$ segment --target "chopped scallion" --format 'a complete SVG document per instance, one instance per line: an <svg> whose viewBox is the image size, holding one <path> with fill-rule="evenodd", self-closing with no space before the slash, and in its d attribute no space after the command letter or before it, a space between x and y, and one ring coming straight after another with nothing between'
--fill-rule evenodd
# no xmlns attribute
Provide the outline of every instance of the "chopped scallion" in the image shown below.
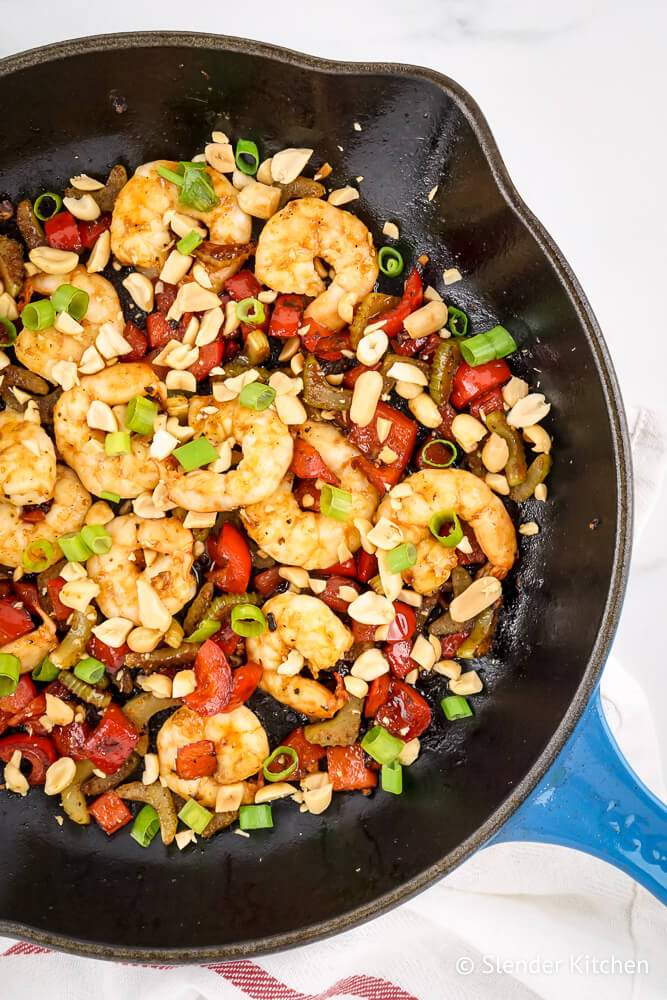
<svg viewBox="0 0 667 1000"><path fill-rule="evenodd" d="M86 683L93 685L99 683L105 674L105 667L103 663L94 657L90 656L83 659L74 666L73 672L75 676Z"/></svg>
<svg viewBox="0 0 667 1000"><path fill-rule="evenodd" d="M285 780L298 768L299 760L298 755L295 749L289 746L279 746L267 757L263 763L262 767L264 778L270 782L275 782ZM288 757L291 761L284 769L278 772L273 772L269 769L271 764L279 757Z"/></svg>
<svg viewBox="0 0 667 1000"><path fill-rule="evenodd" d="M390 763L382 765L381 774L381 786L383 790L392 794L400 795L403 789L402 774L402 765L395 760Z"/></svg>
<svg viewBox="0 0 667 1000"><path fill-rule="evenodd" d="M49 657L45 657L39 665L33 669L31 676L33 680L41 682L50 682L56 679L60 672L59 668L55 666Z"/></svg>
<svg viewBox="0 0 667 1000"><path fill-rule="evenodd" d="M145 805L137 815L133 824L130 835L140 846L144 848L148 847L160 830L160 821L157 811L150 805Z"/></svg>
<svg viewBox="0 0 667 1000"><path fill-rule="evenodd" d="M47 221L58 213L62 207L62 199L59 194L49 191L42 194L36 199L33 205L33 212L36 218L42 222ZM52 210L45 209L43 206L50 201L52 204Z"/></svg>
<svg viewBox="0 0 667 1000"><path fill-rule="evenodd" d="M404 741L394 736L381 726L376 725L367 732L361 741L361 745L365 752L380 764L390 764L398 757L404 746Z"/></svg>
<svg viewBox="0 0 667 1000"><path fill-rule="evenodd" d="M239 604L232 608L231 615L231 627L236 634L243 637L254 637L263 633L267 627L266 619L262 611L253 605L249 604Z"/></svg>
<svg viewBox="0 0 667 1000"><path fill-rule="evenodd" d="M174 450L172 453L185 471L191 471L209 464L215 461L219 458L219 453L209 441L204 437L200 437L185 444Z"/></svg>
<svg viewBox="0 0 667 1000"><path fill-rule="evenodd" d="M25 548L22 555L22 567L29 573L38 573L43 571L53 564L56 558L56 548L50 540L37 538L32 540Z"/></svg>
<svg viewBox="0 0 667 1000"><path fill-rule="evenodd" d="M276 395L276 391L273 387L257 382L253 382L244 386L238 398L240 405L244 407L258 411L262 411L268 408L273 402Z"/></svg>
<svg viewBox="0 0 667 1000"><path fill-rule="evenodd" d="M263 829L269 829L273 828L273 822L271 806L267 804L260 804L256 805L242 805L239 810L239 825L240 829L245 831Z"/></svg>
<svg viewBox="0 0 667 1000"><path fill-rule="evenodd" d="M89 296L87 292L70 284L61 284L51 296L51 302L57 314L67 312L75 321L79 322L86 315L89 305Z"/></svg>
<svg viewBox="0 0 667 1000"><path fill-rule="evenodd" d="M479 334L461 341L460 346L462 355L467 364L474 367L487 363L492 360L498 360L512 353L517 349L517 345L510 333L503 327L499 325L486 332Z"/></svg>
<svg viewBox="0 0 667 1000"><path fill-rule="evenodd" d="M404 263L403 258L399 251L393 247L387 246L383 246L378 253L378 265L381 272L388 277L397 277L404 271Z"/></svg>
<svg viewBox="0 0 667 1000"><path fill-rule="evenodd" d="M204 620L199 625L185 641L188 643L195 643L204 642L217 632L221 627L221 622L213 620Z"/></svg>
<svg viewBox="0 0 667 1000"><path fill-rule="evenodd" d="M186 802L178 814L178 818L188 827L198 834L202 834L210 822L214 815L190 797Z"/></svg>
<svg viewBox="0 0 667 1000"><path fill-rule="evenodd" d="M440 439L436 438L426 443L422 449L421 456L421 461L426 465L435 468L447 468L452 465L458 455L458 450L455 444L447 439ZM437 453L438 446L443 446L450 450L452 456L446 461L442 462L438 462L433 458L429 457L429 452L432 450Z"/></svg>
<svg viewBox="0 0 667 1000"><path fill-rule="evenodd" d="M448 307L448 314L447 327L451 333L457 336L465 336L467 333L469 320L466 313L454 306L449 305Z"/></svg>
<svg viewBox="0 0 667 1000"><path fill-rule="evenodd" d="M15 324L12 321L5 317L0 317L0 347L8 347L13 345L16 341L18 336Z"/></svg>
<svg viewBox="0 0 667 1000"><path fill-rule="evenodd" d="M249 297L236 302L236 315L240 322L256 326L262 325L266 317L264 304L254 297Z"/></svg>
<svg viewBox="0 0 667 1000"><path fill-rule="evenodd" d="M176 243L176 248L182 255L190 255L203 241L201 235L195 230L191 230L188 234Z"/></svg>
<svg viewBox="0 0 667 1000"><path fill-rule="evenodd" d="M82 562L87 560L92 554L91 550L87 546L78 532L71 532L62 536L57 540L62 553L69 562Z"/></svg>
<svg viewBox="0 0 667 1000"><path fill-rule="evenodd" d="M321 491L320 502L320 508L323 515L339 521L345 521L351 516L353 495L348 491L329 484L324 484Z"/></svg>
<svg viewBox="0 0 667 1000"><path fill-rule="evenodd" d="M444 714L448 721L454 721L472 716L472 711L465 697L455 695L445 697L441 701L441 706Z"/></svg>
<svg viewBox="0 0 667 1000"><path fill-rule="evenodd" d="M448 510L444 510L435 513L429 521L429 529L433 537L443 546L449 548L454 548L462 539L464 534L458 516L455 511ZM449 533L442 535L442 529L451 525Z"/></svg>
<svg viewBox="0 0 667 1000"><path fill-rule="evenodd" d="M119 494L108 491L102 491L100 494L100 498L112 503L119 503L121 498Z"/></svg>
<svg viewBox="0 0 667 1000"><path fill-rule="evenodd" d="M237 141L235 152L235 162L238 169L245 174L251 176L256 174L260 161L258 148L255 142L242 138Z"/></svg>
<svg viewBox="0 0 667 1000"><path fill-rule="evenodd" d="M112 544L112 537L103 525L93 524L83 526L80 533L82 540L91 551L95 554L105 554L110 551Z"/></svg>
<svg viewBox="0 0 667 1000"><path fill-rule="evenodd" d="M24 328L34 332L43 330L53 326L56 316L55 309L50 299L44 299L29 303L24 308L21 314L21 318Z"/></svg>
<svg viewBox="0 0 667 1000"><path fill-rule="evenodd" d="M107 433L105 437L105 454L110 457L117 455L131 453L131 446L130 433L127 431L117 431L115 432Z"/></svg>
<svg viewBox="0 0 667 1000"><path fill-rule="evenodd" d="M129 401L124 422L128 430L145 436L152 432L158 412L158 406L154 401L146 397L140 396L135 396Z"/></svg>
<svg viewBox="0 0 667 1000"><path fill-rule="evenodd" d="M387 553L387 568L392 573L400 573L415 565L417 558L417 551L415 545L410 542L400 544Z"/></svg>
<svg viewBox="0 0 667 1000"><path fill-rule="evenodd" d="M20 674L21 665L19 659L15 655L7 653L0 653L0 697L4 697L13 694L18 685Z"/></svg>

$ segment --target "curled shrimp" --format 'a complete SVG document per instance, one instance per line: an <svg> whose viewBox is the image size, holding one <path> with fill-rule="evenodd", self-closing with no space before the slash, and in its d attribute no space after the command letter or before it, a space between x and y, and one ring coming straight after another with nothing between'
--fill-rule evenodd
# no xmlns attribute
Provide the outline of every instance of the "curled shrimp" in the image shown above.
<svg viewBox="0 0 667 1000"><path fill-rule="evenodd" d="M338 521L317 512L302 510L292 492L292 476L284 478L274 493L261 502L248 505L241 510L241 517L248 533L264 551L283 564L300 566L308 570L324 569L346 559L359 548L361 541L353 520L371 518L377 506L378 494L365 477L353 464L360 453L339 430L329 424L310 421L299 428L298 434L318 451L328 468L339 478L341 488L352 494L352 508L347 521Z"/></svg>
<svg viewBox="0 0 667 1000"><path fill-rule="evenodd" d="M212 397L197 397L190 403L188 422L198 435L203 435L216 446L228 441L241 445L243 455L239 465L227 472L219 473L206 469L200 469L185 474L173 473L168 476L167 487L171 500L190 511L209 512L235 509L245 504L262 500L275 491L290 465L293 453L293 441L288 429L274 410L256 411L242 406L236 401L218 402Z"/></svg>
<svg viewBox="0 0 667 1000"><path fill-rule="evenodd" d="M56 479L52 503L43 520L35 523L29 523L21 519L21 509L12 504L0 502L0 563L8 566L17 567L21 565L23 551L32 541L43 540L55 544L57 538L68 532L77 531L81 528L92 502L90 494L83 486L74 472L62 464L56 467Z"/></svg>
<svg viewBox="0 0 667 1000"><path fill-rule="evenodd" d="M118 296L111 283L99 274L88 274L84 267L77 267L71 273L59 275L37 274L29 279L31 291L50 296L62 284L69 283L89 294L88 310L81 321L82 330L80 334L65 334L52 327L39 331L33 331L23 328L19 335L15 345L16 356L27 368L52 382L56 381L52 374L53 365L60 361L70 361L78 365L84 352L94 341L102 325L110 322L121 334L124 327L124 320Z"/></svg>
<svg viewBox="0 0 667 1000"><path fill-rule="evenodd" d="M270 598L262 608L265 617L272 614L276 625L275 631L266 630L261 635L245 640L248 658L261 664L266 673L273 671L285 661L290 651L297 650L303 657L305 664L316 678L320 671L330 669L353 645L353 636L333 611L320 599L309 595L286 592Z"/></svg>
<svg viewBox="0 0 667 1000"><path fill-rule="evenodd" d="M179 708L162 726L157 736L157 748L161 778L172 791L185 798L192 797L208 808L214 808L219 787L243 781L258 772L269 753L269 744L266 732L255 714L244 705L231 711L210 716L201 716L188 707ZM193 779L183 779L177 775L176 762L179 748L202 740L211 740L215 747L217 766L213 776Z"/></svg>
<svg viewBox="0 0 667 1000"><path fill-rule="evenodd" d="M135 515L124 515L115 518L105 526L112 539L112 545L108 553L92 556L87 563L88 574L100 587L96 601L106 618L123 617L139 625L141 621L137 591L138 580L143 579L150 583L170 613L175 615L192 599L196 590L196 581L192 572L194 539L192 533L175 517L145 519Z"/></svg>
<svg viewBox="0 0 667 1000"><path fill-rule="evenodd" d="M164 389L150 365L139 363L119 363L96 374L82 377L79 385L63 393L54 408L54 428L57 448L64 459L77 473L86 488L98 496L103 492L115 493L124 498L137 497L140 493L154 489L160 480L161 464L149 455L150 440L137 434L131 438L131 453L109 456L105 452L105 432L89 428L87 421L88 408L94 399L112 406L125 404L136 395L160 396Z"/></svg>
<svg viewBox="0 0 667 1000"><path fill-rule="evenodd" d="M343 296L349 296L349 305L354 306L373 288L378 275L377 257L370 232L356 216L319 199L308 197L292 201L267 221L260 235L256 252L255 271L257 278L276 291L303 294L315 298L304 314L333 331L339 329L345 324L338 311ZM317 258L323 259L333 270L332 282L326 288L314 265Z"/></svg>
<svg viewBox="0 0 667 1000"><path fill-rule="evenodd" d="M53 496L56 478L56 458L52 440L39 424L25 419L24 415L11 410L0 412L0 498L16 505L33 505L45 503Z"/></svg>
<svg viewBox="0 0 667 1000"><path fill-rule="evenodd" d="M398 525L402 529L405 540L413 542L417 549L417 559L415 565L403 572L403 579L419 593L426 594L436 591L448 578L452 569L458 564L457 549L444 547L431 535L429 521L435 513L442 511L454 512L473 529L480 546L489 560L491 574L502 579L512 567L516 556L517 546L515 529L502 501L482 480L465 470L422 470L407 478L401 485L401 490L409 486L411 493L397 501L390 495L383 499L377 511L376 518L384 517Z"/></svg>
<svg viewBox="0 0 667 1000"><path fill-rule="evenodd" d="M158 174L157 167L162 166L172 171L178 171L178 163L160 160L141 165L120 192L114 207L111 226L111 246L113 254L122 264L131 265L154 275L158 274L174 241L174 236L169 227L167 213L174 210L208 226L210 240L216 244L248 243L251 237L252 219L238 206L238 193L225 176L210 167L205 168L220 202L210 211L201 212L180 204L178 186Z"/></svg>
<svg viewBox="0 0 667 1000"><path fill-rule="evenodd" d="M20 660L20 673L25 673L36 668L43 660L58 644L55 622L38 607L37 612L43 623L36 629L1 647L0 653L14 655Z"/></svg>

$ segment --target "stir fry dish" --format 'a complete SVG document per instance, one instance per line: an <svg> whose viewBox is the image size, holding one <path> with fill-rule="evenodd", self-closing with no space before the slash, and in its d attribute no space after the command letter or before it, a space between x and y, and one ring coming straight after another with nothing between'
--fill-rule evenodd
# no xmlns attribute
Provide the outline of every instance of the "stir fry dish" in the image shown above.
<svg viewBox="0 0 667 1000"><path fill-rule="evenodd" d="M478 329L455 301L458 270L435 274L427 256L402 241L396 222L381 219L373 233L352 210L359 189L332 186L330 164L313 167L314 150L287 148L262 161L256 142L215 132L205 151L187 162L159 161L140 165L131 177L117 164L104 182L79 173L66 189L0 207L0 761L4 762L3 796L23 797L38 785L55 801L55 821L98 825L108 835L130 836L145 849L156 836L181 848L230 826L243 837L279 822L281 809L321 815L337 793L399 796L419 779L415 761L429 751L428 732L466 723L484 694L480 659L490 652L519 538L540 532L526 513L546 500L552 438L542 425L551 405L509 366L521 360L513 335L502 325Z"/></svg>

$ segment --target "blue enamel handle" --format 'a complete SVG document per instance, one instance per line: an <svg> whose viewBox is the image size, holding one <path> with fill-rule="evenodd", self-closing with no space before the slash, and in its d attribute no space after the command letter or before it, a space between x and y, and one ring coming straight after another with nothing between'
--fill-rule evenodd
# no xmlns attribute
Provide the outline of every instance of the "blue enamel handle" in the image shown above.
<svg viewBox="0 0 667 1000"><path fill-rule="evenodd" d="M569 740L543 779L490 842L526 841L547 843L565 846L589 853L619 868L643 885L662 902L667 904L667 808L646 787L628 765L610 731L603 713L598 687Z"/></svg>

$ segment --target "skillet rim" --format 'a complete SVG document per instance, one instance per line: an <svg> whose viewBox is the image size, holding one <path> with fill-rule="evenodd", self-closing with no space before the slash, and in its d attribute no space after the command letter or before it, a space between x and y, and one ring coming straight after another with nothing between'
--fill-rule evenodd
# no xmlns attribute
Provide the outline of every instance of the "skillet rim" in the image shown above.
<svg viewBox="0 0 667 1000"><path fill-rule="evenodd" d="M517 784L491 818L446 857L393 890L346 914L297 930L219 947L154 949L107 945L49 932L9 920L0 920L0 934L18 938L41 946L93 958L137 962L201 963L251 957L300 946L350 929L404 902L448 873L488 841L515 812L551 766L574 729L598 681L617 628L627 584L631 554L633 517L632 468L628 429L617 377L597 319L578 281L558 246L516 190L482 110L465 89L446 75L425 67L380 62L364 63L324 59L279 46L248 39L208 33L176 31L145 31L94 35L47 44L0 59L0 81L14 73L73 55L146 47L205 48L259 56L305 69L336 74L372 75L382 73L436 85L457 103L478 140L502 198L535 240L570 299L591 350L608 409L617 482L617 527L610 583L599 632L580 683L561 722L526 776Z"/></svg>

